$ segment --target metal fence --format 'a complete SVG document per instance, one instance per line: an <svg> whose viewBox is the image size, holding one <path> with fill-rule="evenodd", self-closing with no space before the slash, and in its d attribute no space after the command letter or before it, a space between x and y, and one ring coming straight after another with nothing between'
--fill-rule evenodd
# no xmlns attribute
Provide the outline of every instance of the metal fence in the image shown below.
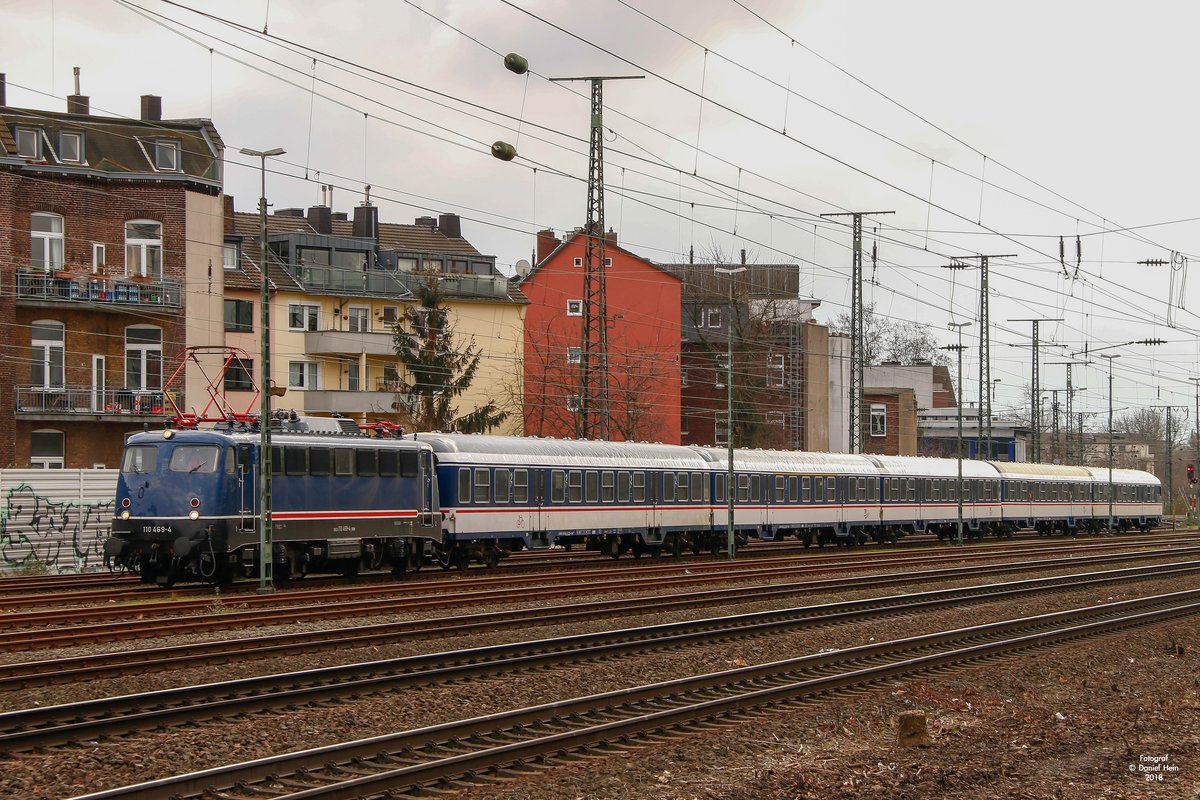
<svg viewBox="0 0 1200 800"><path fill-rule="evenodd" d="M146 391L126 389L100 389L89 386L68 386L52 388L25 386L18 386L16 391L17 413L90 414L170 416L175 410L166 401L167 394L162 391ZM170 393L177 405L182 408L182 398L176 393Z"/></svg>
<svg viewBox="0 0 1200 800"><path fill-rule="evenodd" d="M113 304L157 305L174 308L181 308L183 295L181 283L173 278L155 280L93 276L86 278L82 276L62 277L39 272L17 271L17 298L22 299L83 302Z"/></svg>
<svg viewBox="0 0 1200 800"><path fill-rule="evenodd" d="M103 543L110 533L118 471L114 469L11 470L0 470L0 573L79 572L103 569Z"/></svg>

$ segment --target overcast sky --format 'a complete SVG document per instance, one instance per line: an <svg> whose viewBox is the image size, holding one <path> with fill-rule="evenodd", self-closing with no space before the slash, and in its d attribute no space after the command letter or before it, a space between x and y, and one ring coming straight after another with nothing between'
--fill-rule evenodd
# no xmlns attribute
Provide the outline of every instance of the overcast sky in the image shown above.
<svg viewBox="0 0 1200 800"><path fill-rule="evenodd" d="M386 221L407 222L425 213L458 212L465 236L508 271L531 251L535 229L572 229L585 221L589 86L552 84L547 77L643 74L646 79L605 84L607 222L626 247L656 262L720 257L801 264L803 289L821 300L823 321L845 311L849 300L849 229L818 214L841 211L896 211L866 222L868 298L887 316L931 326L949 344L948 322L976 319L977 271L945 271L951 254L1018 254L992 262L993 376L1001 378L997 406L1017 405L1029 377L1028 325L1013 318L1065 318L1042 326L1042 340L1066 345L1043 353L1043 388L1065 388L1063 357L1073 351L1160 336L1168 346L1117 349L1117 409L1195 402L1188 376L1200 374L1196 315L1189 310L1186 267L1136 265L1143 259L1200 258L1200 220L1188 181L1197 173L1194 48L1200 4L1185 2L1045 2L688 0L405 0L398 2L243 0L172 5L158 0L0 0L0 71L7 73L9 105L63 110L76 65L95 113L137 116L139 94L161 94L165 118L212 117L227 145L226 188L241 210L254 210L259 165L236 153L239 147L287 149L267 184L275 208L317 204L322 183L335 185L334 210L350 211L368 183ZM1100 359L1076 370L1077 409L1107 410L1106 374ZM524 54L534 74L519 77L503 69L499 53ZM516 144L520 157L509 164L492 158L486 146L498 139ZM976 356L968 349L966 398L975 397ZM196 14L189 7L248 27L246 31ZM978 325L966 329L964 343L976 347ZM1182 307L1167 313L1172 284ZM1066 267L1059 263L1059 236L1065 237ZM878 268L870 264L870 247L878 239Z"/></svg>

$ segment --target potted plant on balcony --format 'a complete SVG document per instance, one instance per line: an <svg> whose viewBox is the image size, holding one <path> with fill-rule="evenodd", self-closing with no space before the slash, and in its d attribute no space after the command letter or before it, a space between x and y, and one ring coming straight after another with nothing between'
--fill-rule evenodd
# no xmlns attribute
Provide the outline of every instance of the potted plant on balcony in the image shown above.
<svg viewBox="0 0 1200 800"><path fill-rule="evenodd" d="M69 280L74 278L75 274L69 270L64 265L53 273L54 278L62 280Z"/></svg>
<svg viewBox="0 0 1200 800"><path fill-rule="evenodd" d="M152 282L152 278L148 275L144 274L135 274L131 279L134 283L143 284L147 284Z"/></svg>

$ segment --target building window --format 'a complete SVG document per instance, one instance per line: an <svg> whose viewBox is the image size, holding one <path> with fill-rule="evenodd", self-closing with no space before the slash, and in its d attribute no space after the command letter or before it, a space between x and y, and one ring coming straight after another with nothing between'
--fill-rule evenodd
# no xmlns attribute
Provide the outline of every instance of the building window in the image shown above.
<svg viewBox="0 0 1200 800"><path fill-rule="evenodd" d="M886 436L886 405L880 404L872 404L870 407L870 436L881 437Z"/></svg>
<svg viewBox="0 0 1200 800"><path fill-rule="evenodd" d="M727 354L718 354L715 358L715 366L714 375L715 379L714 384L717 388L726 386L726 380L729 369L729 358Z"/></svg>
<svg viewBox="0 0 1200 800"><path fill-rule="evenodd" d="M566 404L568 412L576 413L580 412L582 408L580 395L576 394L568 395Z"/></svg>
<svg viewBox="0 0 1200 800"><path fill-rule="evenodd" d="M582 348L578 347L567 347L567 364L580 364L582 361Z"/></svg>
<svg viewBox="0 0 1200 800"><path fill-rule="evenodd" d="M369 323L369 308L364 306L351 306L346 311L347 330L351 332L369 332L370 328Z"/></svg>
<svg viewBox="0 0 1200 800"><path fill-rule="evenodd" d="M176 172L180 171L179 157L180 147L179 142L170 140L156 140L152 143L154 158L154 166L156 170Z"/></svg>
<svg viewBox="0 0 1200 800"><path fill-rule="evenodd" d="M31 329L31 382L34 389L64 389L64 349L65 324L54 321L42 320L33 322Z"/></svg>
<svg viewBox="0 0 1200 800"><path fill-rule="evenodd" d="M611 257L606 257L604 260L604 266L607 267L612 267L613 262Z"/></svg>
<svg viewBox="0 0 1200 800"><path fill-rule="evenodd" d="M126 328L125 359L126 363L125 380L125 388L131 390L159 390L162 386L162 329L151 326L133 326Z"/></svg>
<svg viewBox="0 0 1200 800"><path fill-rule="evenodd" d="M351 391L359 391L361 388L361 365L355 361L346 361L347 389Z"/></svg>
<svg viewBox="0 0 1200 800"><path fill-rule="evenodd" d="M709 328L721 328L721 309L718 307L710 307L705 310L705 325Z"/></svg>
<svg viewBox="0 0 1200 800"><path fill-rule="evenodd" d="M224 327L226 331L253 331L253 302L249 300L224 299Z"/></svg>
<svg viewBox="0 0 1200 800"><path fill-rule="evenodd" d="M162 227L160 223L147 220L137 220L126 223L125 230L126 276L131 277L148 277L155 280L162 280Z"/></svg>
<svg viewBox="0 0 1200 800"><path fill-rule="evenodd" d="M685 413L681 415L681 434L685 435L689 434L689 415Z"/></svg>
<svg viewBox="0 0 1200 800"><path fill-rule="evenodd" d="M62 469L64 465L65 447L65 433L55 430L39 430L31 432L31 453L30 464L32 468L49 469Z"/></svg>
<svg viewBox="0 0 1200 800"><path fill-rule="evenodd" d="M728 431L729 429L727 417L718 415L715 420L714 433L714 444L717 446L728 446Z"/></svg>
<svg viewBox="0 0 1200 800"><path fill-rule="evenodd" d="M780 411L770 411L765 416L765 421L769 427L782 431L785 429L785 414Z"/></svg>
<svg viewBox="0 0 1200 800"><path fill-rule="evenodd" d="M17 148L17 155L21 157L37 160L41 158L41 133L39 129L25 128L16 128L15 133Z"/></svg>
<svg viewBox="0 0 1200 800"><path fill-rule="evenodd" d="M681 386L688 386L688 367L683 366L680 373L681 379Z"/></svg>
<svg viewBox="0 0 1200 800"><path fill-rule="evenodd" d="M770 354L767 359L768 384L775 387L781 387L785 385L785 356L781 354Z"/></svg>
<svg viewBox="0 0 1200 800"><path fill-rule="evenodd" d="M33 213L31 217L31 265L33 269L48 272L60 270L64 267L64 221L61 215L46 213Z"/></svg>
<svg viewBox="0 0 1200 800"><path fill-rule="evenodd" d="M397 257L396 262L398 271L407 272L414 272L417 268L417 259L410 257Z"/></svg>
<svg viewBox="0 0 1200 800"><path fill-rule="evenodd" d="M239 243L235 242L225 242L223 249L223 268L226 270L237 270L241 269L241 248Z"/></svg>
<svg viewBox="0 0 1200 800"><path fill-rule="evenodd" d="M391 326L398 324L399 315L397 306L384 306L382 309L382 316L381 318L384 325Z"/></svg>
<svg viewBox="0 0 1200 800"><path fill-rule="evenodd" d="M567 316L582 316L583 312L583 304L582 300L568 300L566 305L567 311Z"/></svg>
<svg viewBox="0 0 1200 800"><path fill-rule="evenodd" d="M59 133L59 146L58 153L60 161L71 163L83 163L83 134L76 132L68 132L64 131Z"/></svg>
<svg viewBox="0 0 1200 800"><path fill-rule="evenodd" d="M314 390L318 388L318 370L319 366L317 362L299 361L289 361L289 388L308 390Z"/></svg>
<svg viewBox="0 0 1200 800"><path fill-rule="evenodd" d="M290 303L288 307L289 330L318 331L318 322L319 306L295 303Z"/></svg>
<svg viewBox="0 0 1200 800"><path fill-rule="evenodd" d="M93 273L101 273L106 271L106 247L104 243L92 242L92 269Z"/></svg>
<svg viewBox="0 0 1200 800"><path fill-rule="evenodd" d="M583 267L583 257L573 257L573 266L579 268Z"/></svg>
<svg viewBox="0 0 1200 800"><path fill-rule="evenodd" d="M383 374L380 387L380 391L399 391L401 387L399 373L395 364L385 364L383 368Z"/></svg>
<svg viewBox="0 0 1200 800"><path fill-rule="evenodd" d="M254 391L253 372L253 359L247 359L235 358L226 369L224 377L224 391Z"/></svg>

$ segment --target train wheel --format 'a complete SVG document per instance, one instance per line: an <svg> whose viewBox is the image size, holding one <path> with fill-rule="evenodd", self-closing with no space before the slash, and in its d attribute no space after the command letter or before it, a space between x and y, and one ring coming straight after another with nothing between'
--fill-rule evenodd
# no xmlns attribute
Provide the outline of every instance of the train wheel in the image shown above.
<svg viewBox="0 0 1200 800"><path fill-rule="evenodd" d="M619 559L621 552L621 548L619 538L614 535L606 536L603 545L603 552L614 560Z"/></svg>
<svg viewBox="0 0 1200 800"><path fill-rule="evenodd" d="M813 541L813 536L811 532L805 531L799 535L805 549L811 548Z"/></svg>

